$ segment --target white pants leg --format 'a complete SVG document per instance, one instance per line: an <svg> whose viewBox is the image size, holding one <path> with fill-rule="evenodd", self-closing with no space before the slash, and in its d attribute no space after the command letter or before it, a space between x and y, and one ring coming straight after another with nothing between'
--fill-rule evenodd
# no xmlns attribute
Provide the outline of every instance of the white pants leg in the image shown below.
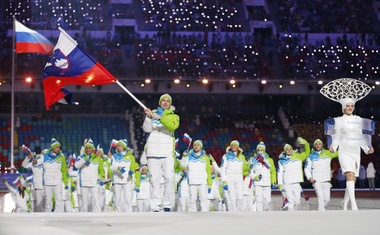
<svg viewBox="0 0 380 235"><path fill-rule="evenodd" d="M92 212L101 212L99 193L99 188L96 184L96 186L90 187L90 192L92 200Z"/></svg>
<svg viewBox="0 0 380 235"><path fill-rule="evenodd" d="M203 185L199 185L199 198L200 202L201 212L208 212L209 210L209 206L207 197L208 191L208 189L207 184L201 184Z"/></svg>
<svg viewBox="0 0 380 235"><path fill-rule="evenodd" d="M125 202L124 201L124 190L125 184L114 184L114 188L115 204L115 212L124 212L125 210L124 206L123 206Z"/></svg>
<svg viewBox="0 0 380 235"><path fill-rule="evenodd" d="M299 183L293 183L295 184L291 184L285 185L285 189L288 201L289 201L288 207L288 211L292 211L297 210L299 205L301 201L301 193L302 189Z"/></svg>
<svg viewBox="0 0 380 235"><path fill-rule="evenodd" d="M162 169L165 185L165 189L162 202L163 208L167 208L171 209L172 205L174 202L174 194L175 196L174 187L174 159L170 157L167 157L163 163L162 168Z"/></svg>
<svg viewBox="0 0 380 235"><path fill-rule="evenodd" d="M186 198L179 198L179 204L178 211L181 212L186 212L187 210L187 209L189 202L189 198L185 197Z"/></svg>
<svg viewBox="0 0 380 235"><path fill-rule="evenodd" d="M150 174L151 193L151 209L154 210L161 210L161 205L162 201L161 194L160 182L162 174L161 164L162 164L165 159L159 158L148 158L148 159L147 163Z"/></svg>
<svg viewBox="0 0 380 235"><path fill-rule="evenodd" d="M106 197L106 192L105 192L106 190L104 186L99 186L99 203L101 211L103 212L105 211Z"/></svg>
<svg viewBox="0 0 380 235"><path fill-rule="evenodd" d="M198 186L200 185L189 185L189 212L197 212L196 201L197 201L198 193Z"/></svg>
<svg viewBox="0 0 380 235"><path fill-rule="evenodd" d="M34 212L44 212L45 200L44 189L35 189L35 201Z"/></svg>
<svg viewBox="0 0 380 235"><path fill-rule="evenodd" d="M90 188L88 187L83 187L82 185L81 190L82 195L81 208L81 212L88 212L89 200L90 192Z"/></svg>
<svg viewBox="0 0 380 235"><path fill-rule="evenodd" d="M133 207L132 203L134 191L133 187L131 182L129 182L124 186L123 190L125 203L125 211L128 212L133 212Z"/></svg>
<svg viewBox="0 0 380 235"><path fill-rule="evenodd" d="M319 211L323 211L326 210L326 207L328 203L330 200L330 183L328 182L317 182L313 185L317 196L318 202L318 209Z"/></svg>
<svg viewBox="0 0 380 235"><path fill-rule="evenodd" d="M255 197L256 207L256 211L263 211L263 187L261 186L255 186Z"/></svg>

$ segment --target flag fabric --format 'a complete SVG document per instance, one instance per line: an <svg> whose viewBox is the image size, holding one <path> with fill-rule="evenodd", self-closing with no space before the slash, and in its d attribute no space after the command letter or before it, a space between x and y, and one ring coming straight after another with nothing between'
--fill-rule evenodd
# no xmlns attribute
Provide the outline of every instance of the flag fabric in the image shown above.
<svg viewBox="0 0 380 235"><path fill-rule="evenodd" d="M25 26L16 20L15 21L16 44L16 53L30 53L49 54L53 51L54 45L45 37L41 34Z"/></svg>
<svg viewBox="0 0 380 235"><path fill-rule="evenodd" d="M79 104L78 102L74 102L72 98L72 94L67 90L65 88L61 88L60 92L57 94L57 98L62 97L62 98L58 100L59 103L66 104L78 105Z"/></svg>
<svg viewBox="0 0 380 235"><path fill-rule="evenodd" d="M22 151L25 152L31 152L31 151L28 147L23 144L22 147Z"/></svg>
<svg viewBox="0 0 380 235"><path fill-rule="evenodd" d="M67 167L68 169L72 167L75 163L75 155L73 156L74 155L70 155L67 159Z"/></svg>
<svg viewBox="0 0 380 235"><path fill-rule="evenodd" d="M112 139L111 146L116 148L118 144L118 140Z"/></svg>
<svg viewBox="0 0 380 235"><path fill-rule="evenodd" d="M178 148L179 143L179 139L177 138L176 137L175 144L175 148Z"/></svg>
<svg viewBox="0 0 380 235"><path fill-rule="evenodd" d="M189 145L190 145L191 141L192 143L192 139L186 132L183 136L182 140Z"/></svg>
<svg viewBox="0 0 380 235"><path fill-rule="evenodd" d="M256 157L259 162L268 169L270 168L270 166L264 158L263 158L259 153Z"/></svg>
<svg viewBox="0 0 380 235"><path fill-rule="evenodd" d="M33 178L34 180L33 175L29 175L31 176L26 177L25 181L26 179L26 182L31 183L33 183Z"/></svg>
<svg viewBox="0 0 380 235"><path fill-rule="evenodd" d="M61 32L57 43L44 69L43 80L46 110L50 108L50 106L64 98L64 93L61 89L68 85L100 85L113 83L117 81L117 80L110 72L78 46L77 42L68 35L64 30L60 28Z"/></svg>
<svg viewBox="0 0 380 235"><path fill-rule="evenodd" d="M13 184L17 187L19 187L21 183L21 179L22 175L19 174L15 180L14 179Z"/></svg>

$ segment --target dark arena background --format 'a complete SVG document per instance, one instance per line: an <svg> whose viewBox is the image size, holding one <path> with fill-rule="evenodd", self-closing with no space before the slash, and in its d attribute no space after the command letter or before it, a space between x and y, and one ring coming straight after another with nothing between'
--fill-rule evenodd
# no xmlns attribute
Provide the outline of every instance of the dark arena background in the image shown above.
<svg viewBox="0 0 380 235"><path fill-rule="evenodd" d="M20 165L27 155L22 149L23 143L36 153L50 147L51 138L57 139L65 156L78 154L85 138L91 138L106 150L113 139L127 139L138 163L147 138L142 129L145 112L134 99L115 84L92 86L71 85L66 87L80 105L55 104L47 111L45 107L42 73L49 56L38 54L13 54L13 17L26 26L44 35L55 45L59 35L58 27L62 28L90 55L101 64L147 107L155 109L162 94L169 93L181 122L174 135L179 139L187 132L194 140L201 139L207 153L212 154L218 164L231 140L237 139L246 156L251 157L259 142L264 141L268 153L278 167L278 158L286 142L298 148L297 137L303 137L311 144L319 137L327 149L327 139L324 133L324 120L342 115L341 105L326 98L319 91L323 85L337 78L354 78L372 86L370 94L355 104L355 114L376 121L376 129L372 139L374 154L366 155L362 152L361 164L366 168L371 161L377 170L375 180L376 190L369 190L367 178L355 187L359 211L341 211L340 203L343 198L344 188L337 179L339 163L335 158L331 163L332 198L327 211L317 212L317 199L312 186L306 179L301 188L311 197L308 202L303 201L300 211L293 212L281 211L282 198L278 189L272 189L271 212L226 212L194 213L101 213L68 213L64 214L36 213L0 213L0 234L35 232L41 233L96 234L117 234L126 233L141 234L149 232L161 234L178 231L182 234L257 232L264 234L283 233L287 234L380 233L376 223L380 213L380 131L380 1L372 0L353 1L335 0L286 0L282 1L264 0L174 0L170 1L146 0L2 0L0 4L0 161L1 176L12 182L17 171L27 177L31 172ZM181 153L187 149L187 145L181 140L177 149ZM0 197L9 191L0 181ZM14 131L12 136L12 111L14 111ZM4 196L1 201L0 210L4 207Z"/></svg>

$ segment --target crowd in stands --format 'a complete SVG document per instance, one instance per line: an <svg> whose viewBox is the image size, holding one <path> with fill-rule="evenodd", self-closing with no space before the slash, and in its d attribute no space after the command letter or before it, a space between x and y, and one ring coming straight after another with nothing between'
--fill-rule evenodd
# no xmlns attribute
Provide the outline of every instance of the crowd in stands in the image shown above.
<svg viewBox="0 0 380 235"><path fill-rule="evenodd" d="M98 30L111 29L112 8L108 9L108 0L102 0L80 1L73 0L65 1L52 1L48 2L41 0L34 1L30 0L20 0L16 1L9 1L9 5L6 6L6 22L12 22L13 13L19 21L27 20L34 29L56 29L58 25L63 28L78 29L84 28Z"/></svg>
<svg viewBox="0 0 380 235"><path fill-rule="evenodd" d="M297 0L286 0L284 1L271 1L275 6L277 16L282 29L285 32L303 32L326 33L372 33L378 23L376 21L368 12L370 12L372 7L372 0L364 1L352 1L338 0L334 1L324 0L315 0L311 1Z"/></svg>
<svg viewBox="0 0 380 235"><path fill-rule="evenodd" d="M307 35L303 36L300 34L292 35L288 33L281 37L277 37L276 44L279 61L284 77L304 79L304 78L317 79L330 79L330 77L354 77L367 79L378 73L379 54L379 50L372 47L375 43L373 38L365 39L365 35L350 36L349 39L346 34L342 34L342 36L337 38L336 42L332 41L330 37L327 36L324 41L320 40L314 45L308 42ZM376 39L376 45L380 45L378 39Z"/></svg>
<svg viewBox="0 0 380 235"><path fill-rule="evenodd" d="M273 5L277 12L270 12L262 6L244 6L249 18L244 20L267 20L275 13L279 22L283 24L283 32L289 32L285 36L275 35L270 36L259 33L252 33L246 30L230 30L233 25L242 25L243 5L241 1L141 1L141 5L125 4L110 4L105 0L90 1L70 1L65 5L58 1L47 4L37 1L11 1L6 7L5 21L12 22L12 14L22 8L26 13L15 17L33 29L56 29L58 22L63 28L74 29L84 29L76 38L82 47L116 76L121 77L129 76L170 78L175 77L203 77L254 79L259 78L271 79L275 76L282 78L326 78L344 75L353 77L358 76L365 78L377 73L378 51L372 48L380 45L380 38L373 27L379 23L363 12L371 9L370 1L360 4L355 2L337 1L269 1L268 4ZM116 32L111 36L109 31L104 39L95 39L88 35L85 29L96 29L111 30L102 26L103 22L110 22L110 18L133 18L137 9L142 9L145 19L144 28L139 23L139 30L146 28L156 31L153 36L143 35L138 31L129 36L125 46L119 46L123 36ZM10 58L11 39L5 37L6 29L10 28L11 24L2 26L4 39L1 43L3 48L0 52L0 65L2 74L9 75L10 71L8 64ZM32 68L43 67L47 58L27 55L18 57L17 73L22 74ZM336 33L343 34L335 42L328 37L313 44L309 42L307 32ZM125 71L126 60L122 57L124 52L128 58L136 58L137 65L134 71ZM273 64L279 64L281 74L274 74ZM265 47L276 47L277 50L265 51ZM184 34L180 31L196 31L193 33ZM357 35L347 37L345 33L354 33ZM310 30L299 30L306 25ZM307 33L301 36L302 31ZM52 38L52 43L57 40Z"/></svg>
<svg viewBox="0 0 380 235"><path fill-rule="evenodd" d="M243 31L243 27L240 16L244 13L238 11L236 1L199 0L191 1L184 0L174 1L142 0L141 3L144 15L145 30L160 30L169 31L207 31L211 32L215 31L232 32L239 32Z"/></svg>
<svg viewBox="0 0 380 235"><path fill-rule="evenodd" d="M206 76L212 78L226 79L231 77L248 79L252 79L260 77L271 77L270 70L267 60L269 60L261 43L261 37L248 33L227 33L223 36L220 32L209 35L207 32L188 35L160 31L151 37L147 35L136 42L138 77L181 77L198 78ZM210 44L208 38L211 37Z"/></svg>

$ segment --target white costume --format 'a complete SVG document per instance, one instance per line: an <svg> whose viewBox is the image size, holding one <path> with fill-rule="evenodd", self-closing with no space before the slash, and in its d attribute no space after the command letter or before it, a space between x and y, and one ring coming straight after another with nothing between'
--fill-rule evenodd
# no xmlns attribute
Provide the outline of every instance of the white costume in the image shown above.
<svg viewBox="0 0 380 235"><path fill-rule="evenodd" d="M357 178L359 174L361 148L367 155L371 149L371 137L374 133L375 127L374 121L356 116L352 114L348 115L345 114L341 117L334 118L325 120L325 133L328 137L329 142L328 144L329 148L335 151L339 150L339 162L343 173L352 172ZM341 104L343 113L348 103L353 105L371 92L371 87L360 81L349 78L341 78L330 82L323 87L320 91L326 97ZM355 181L347 179L345 195L343 202L343 209L346 210L347 208L348 201L351 200L351 206L352 210L358 210L355 198Z"/></svg>

